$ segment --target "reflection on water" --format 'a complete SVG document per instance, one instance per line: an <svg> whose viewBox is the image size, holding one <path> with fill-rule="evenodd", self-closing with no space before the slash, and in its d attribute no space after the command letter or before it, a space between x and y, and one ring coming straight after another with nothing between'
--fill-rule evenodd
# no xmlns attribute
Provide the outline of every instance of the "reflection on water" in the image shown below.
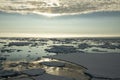
<svg viewBox="0 0 120 80"><path fill-rule="evenodd" d="M101 53L105 52L106 53L110 53L114 52L115 53L119 53L120 51L120 39L118 38L66 38L58 39L60 38L56 39L55 38L51 39L53 38L47 39L48 38L43 39L39 38L0 38L0 51L1 51L0 55L3 56L7 57L7 60L15 61L24 60L28 61L35 60L40 57L49 55L53 55L57 54L53 52L61 53L59 49L57 48L60 48L61 49L62 53L66 53L67 52L68 54L69 52L70 54L69 49L77 52L79 51L94 53ZM74 46L72 47L68 47L68 48L64 46ZM53 48L54 50L52 50L52 46ZM57 51L55 51L56 48ZM68 49L68 50L68 51L67 50L64 49L67 49ZM44 50L47 49L49 50ZM63 48L64 50L62 51Z"/></svg>
<svg viewBox="0 0 120 80"><path fill-rule="evenodd" d="M82 70L80 68L77 72L73 67L73 69L65 68L55 68L54 67L46 69L49 71L47 73L55 75L64 76L70 77L74 78L78 80L88 80L90 78L88 76L84 74Z"/></svg>
<svg viewBox="0 0 120 80"><path fill-rule="evenodd" d="M45 70L46 72L46 73L54 75L63 76L67 77L74 78L77 80L88 80L89 78L89 76L85 75L84 72L85 69L84 68L71 63L65 62L63 63L65 63L65 67L54 67L46 66L39 63L46 61L49 62L47 61L51 62L54 61L61 62L63 61L59 61L54 59L42 58L41 60L29 62L21 62L17 61L19 62L13 61L9 61L2 63L4 64L4 68L5 70L9 70L22 71L28 69L36 69L40 68Z"/></svg>
<svg viewBox="0 0 120 80"><path fill-rule="evenodd" d="M47 53L43 50L47 48L47 45L42 46L33 47L27 46L16 46L6 47L4 48L10 50L11 49L15 49L15 51L9 52L6 51L6 52L0 54L4 56L8 55L7 58L7 60L15 61L18 60L16 61L23 60L27 60L28 61L38 59L36 58L48 55L55 55L55 53ZM1 46L0 44L1 48L5 45L1 44ZM22 51L17 51L17 50L21 50Z"/></svg>
<svg viewBox="0 0 120 80"><path fill-rule="evenodd" d="M84 70L86 70L84 68L70 63L66 63L66 66L64 67L45 67L45 69L47 72L47 73L55 75L64 76L75 78L77 80L88 80L90 77L84 74Z"/></svg>

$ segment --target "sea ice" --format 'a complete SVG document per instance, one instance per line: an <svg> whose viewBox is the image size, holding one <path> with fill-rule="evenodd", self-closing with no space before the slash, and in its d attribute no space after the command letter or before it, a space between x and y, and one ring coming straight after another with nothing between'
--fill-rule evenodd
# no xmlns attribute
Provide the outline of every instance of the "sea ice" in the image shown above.
<svg viewBox="0 0 120 80"><path fill-rule="evenodd" d="M30 78L19 78L17 79L12 79L15 80L34 80Z"/></svg>
<svg viewBox="0 0 120 80"><path fill-rule="evenodd" d="M41 64L52 67L64 67L65 65L65 63L53 61L51 62L41 62Z"/></svg>
<svg viewBox="0 0 120 80"><path fill-rule="evenodd" d="M41 75L45 73L45 70L41 69L27 69L29 70L25 70L21 72L30 76L36 76Z"/></svg>
<svg viewBox="0 0 120 80"><path fill-rule="evenodd" d="M10 77L18 75L18 72L11 70L0 70L0 77Z"/></svg>
<svg viewBox="0 0 120 80"><path fill-rule="evenodd" d="M53 75L48 74L44 74L36 77L33 78L36 80L76 80L71 78L66 77Z"/></svg>
<svg viewBox="0 0 120 80"><path fill-rule="evenodd" d="M50 56L47 58L52 58L66 61L80 65L81 65L87 68L87 70L85 72L89 74L93 77L97 77L110 78L114 79L115 78L120 78L120 63L119 65L120 58L120 54L116 53L111 53L107 54L106 52L106 54L102 53L101 54L97 53L88 53L90 54L86 53L88 54L84 53L74 53L70 54L59 54L54 56Z"/></svg>

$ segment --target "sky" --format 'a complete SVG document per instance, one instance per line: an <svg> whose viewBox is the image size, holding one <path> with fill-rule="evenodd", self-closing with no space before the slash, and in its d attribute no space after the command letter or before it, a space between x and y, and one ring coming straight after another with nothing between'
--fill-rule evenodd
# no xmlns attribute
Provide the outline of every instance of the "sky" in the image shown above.
<svg viewBox="0 0 120 80"><path fill-rule="evenodd" d="M51 12L47 12L48 10L41 8L45 11L43 12L39 11L35 9L34 11L31 11L31 5L27 5L27 9L26 11L26 6L23 6L23 3L25 4L28 4L28 2L24 2L29 0L22 0L23 2L22 4L20 1L18 5L18 2L14 3L18 0L3 0L3 3L2 0L1 0L0 4L0 37L23 37L41 37L39 36L46 37L84 37L84 36L88 37L92 36L94 37L115 36L120 36L120 13L119 9L120 7L115 7L119 2L114 2L114 5L113 2L115 0L110 0L111 2L111 5L109 1L109 3L110 9L105 7L103 7L101 11L101 9L94 9L92 6L92 11L90 7L86 9L83 4L83 6L85 11L83 11L79 8L81 7L75 8L77 7L73 6L71 7L78 9L78 10L72 10L74 9L69 10L68 7L64 10L62 9L63 7L60 6L60 3L58 3L58 0L53 0L52 2L50 1L52 0L42 0L45 1L49 1L49 6L48 8L48 3L45 7L47 6L47 9L52 7L53 9L53 6L55 7L54 9L56 9L56 6L58 7L62 8L60 9L57 10L59 11L55 11L52 9ZM36 7L34 6L41 0L36 0L36 4L35 2L32 6ZM92 4L94 3L87 0L84 1L88 1L91 6ZM93 4L101 4L99 1ZM108 3L104 2L106 5L107 7L108 5ZM52 3L54 1L55 4L56 2L56 5L54 5ZM10 4L14 5L10 7L9 3ZM70 5L74 3L69 3L69 7ZM5 5L6 2L8 5ZM78 0L79 2L82 0ZM68 4L66 3L64 2L64 4ZM37 8L38 9L39 9L38 5ZM22 11L20 10L22 7ZM85 4L85 2L82 3ZM104 5L103 2L102 5ZM98 8L98 7L99 6L95 7ZM80 12L79 9L81 10ZM90 0L92 1L94 0ZM67 11L68 9L68 13Z"/></svg>

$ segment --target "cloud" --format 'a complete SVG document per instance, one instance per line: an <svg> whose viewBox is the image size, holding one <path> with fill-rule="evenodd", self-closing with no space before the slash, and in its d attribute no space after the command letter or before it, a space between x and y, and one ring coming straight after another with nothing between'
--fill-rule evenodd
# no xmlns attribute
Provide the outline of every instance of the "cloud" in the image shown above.
<svg viewBox="0 0 120 80"><path fill-rule="evenodd" d="M44 15L51 16L63 15L74 14L79 14L92 12L103 11L120 11L120 0L0 0L0 11L2 11L12 13L19 13L23 14L32 13Z"/></svg>

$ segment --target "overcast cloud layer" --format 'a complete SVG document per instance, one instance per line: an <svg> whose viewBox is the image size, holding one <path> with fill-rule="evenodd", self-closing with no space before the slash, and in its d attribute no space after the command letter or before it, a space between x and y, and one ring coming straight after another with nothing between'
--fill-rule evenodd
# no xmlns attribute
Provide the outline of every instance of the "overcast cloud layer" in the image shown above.
<svg viewBox="0 0 120 80"><path fill-rule="evenodd" d="M44 14L44 15L47 14L51 14L58 15L77 14L86 13L100 11L120 11L120 0L0 0L0 11L8 12L13 13L13 12L18 13L25 14L29 13Z"/></svg>

